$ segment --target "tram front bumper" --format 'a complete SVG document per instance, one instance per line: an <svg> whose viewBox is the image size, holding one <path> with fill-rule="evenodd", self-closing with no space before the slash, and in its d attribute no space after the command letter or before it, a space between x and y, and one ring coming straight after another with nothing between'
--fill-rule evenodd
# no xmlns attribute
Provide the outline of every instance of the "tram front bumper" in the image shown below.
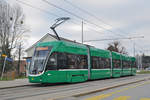
<svg viewBox="0 0 150 100"><path fill-rule="evenodd" d="M29 82L32 83L43 83L44 81L42 77L40 76L28 76Z"/></svg>

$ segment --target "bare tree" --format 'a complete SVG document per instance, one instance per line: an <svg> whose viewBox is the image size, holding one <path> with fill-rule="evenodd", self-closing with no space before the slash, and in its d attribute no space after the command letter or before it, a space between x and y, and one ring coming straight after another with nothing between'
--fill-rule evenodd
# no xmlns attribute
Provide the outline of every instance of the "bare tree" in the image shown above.
<svg viewBox="0 0 150 100"><path fill-rule="evenodd" d="M128 54L126 51L125 47L121 45L122 44L118 41L114 41L114 42L108 44L107 50L118 52L124 54Z"/></svg>
<svg viewBox="0 0 150 100"><path fill-rule="evenodd" d="M23 38L24 33L28 31L29 31L26 27L24 23L25 17L25 16L22 9L19 5L16 4L16 5L11 6L6 2L2 0L0 2L0 41L2 54L6 54L9 58L10 57L13 55L12 51L16 49L17 45L19 45Z"/></svg>
<svg viewBox="0 0 150 100"><path fill-rule="evenodd" d="M21 61L21 57L25 56L24 55L25 49L24 51L24 46L23 42L19 42L21 43L18 45L16 50L15 53L14 57L18 58L17 59L17 66L15 66L17 70L17 73L20 77L20 67Z"/></svg>

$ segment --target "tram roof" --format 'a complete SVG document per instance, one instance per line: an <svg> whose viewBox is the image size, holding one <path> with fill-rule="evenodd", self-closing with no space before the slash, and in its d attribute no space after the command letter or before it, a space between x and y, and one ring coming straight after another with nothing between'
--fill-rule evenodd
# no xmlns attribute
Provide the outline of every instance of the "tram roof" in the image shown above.
<svg viewBox="0 0 150 100"><path fill-rule="evenodd" d="M37 47L40 46L53 46L56 51L67 52L81 54L87 54L87 46L83 44L79 43L70 42L61 40L62 41L57 41L45 42L39 43L38 42ZM106 58L110 57L110 51L97 48L96 48L92 46L90 46L91 54L91 56L95 56L106 57ZM120 59L122 57L123 60L135 60L135 57L130 57L126 55L115 52L112 52L112 57L115 59Z"/></svg>
<svg viewBox="0 0 150 100"><path fill-rule="evenodd" d="M112 50L112 58L115 59L119 59L120 61L121 57L121 54L116 52L113 52Z"/></svg>
<svg viewBox="0 0 150 100"><path fill-rule="evenodd" d="M67 51L65 52L76 53L80 53L87 54L87 46L83 44L79 43L76 43L64 41L54 41L50 42L46 42L38 43L37 46L56 46L54 47L55 49L56 50L64 52ZM90 46L91 54L92 56L96 56L109 57L110 56L110 52L108 50L104 50L96 48L92 46Z"/></svg>

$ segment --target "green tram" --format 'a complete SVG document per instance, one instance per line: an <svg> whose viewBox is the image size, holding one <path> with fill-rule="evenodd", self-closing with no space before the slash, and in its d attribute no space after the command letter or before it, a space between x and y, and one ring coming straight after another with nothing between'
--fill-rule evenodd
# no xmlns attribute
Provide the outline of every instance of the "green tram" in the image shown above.
<svg viewBox="0 0 150 100"><path fill-rule="evenodd" d="M99 49L91 46L75 43L63 41L55 41L51 42L46 42L37 44L31 64L29 70L29 74L28 79L29 77L29 82L34 83L56 83L67 82L71 83L76 82L81 82L89 80L100 79L105 78L118 77L131 75L135 75L136 73L136 67L135 58L120 54L115 52L111 52L106 50Z"/></svg>

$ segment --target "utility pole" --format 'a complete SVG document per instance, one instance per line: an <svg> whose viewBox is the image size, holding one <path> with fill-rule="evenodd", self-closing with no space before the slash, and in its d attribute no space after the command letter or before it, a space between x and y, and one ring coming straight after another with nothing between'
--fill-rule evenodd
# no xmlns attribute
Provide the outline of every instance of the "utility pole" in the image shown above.
<svg viewBox="0 0 150 100"><path fill-rule="evenodd" d="M19 56L18 60L18 64L17 68L18 78L20 75L20 68L21 56L22 46L21 42L20 42L18 50L18 56Z"/></svg>
<svg viewBox="0 0 150 100"><path fill-rule="evenodd" d="M84 24L82 20L82 37L81 35L82 45L83 43L83 24Z"/></svg>
<svg viewBox="0 0 150 100"><path fill-rule="evenodd" d="M133 54L135 58L135 44L133 40Z"/></svg>
<svg viewBox="0 0 150 100"><path fill-rule="evenodd" d="M138 53L137 58L137 59L138 71L140 68L140 57Z"/></svg>
<svg viewBox="0 0 150 100"><path fill-rule="evenodd" d="M140 58L139 63L140 61L139 68L140 66L139 70L142 70L143 63L142 65L143 62L142 61L143 54L142 56L142 51L140 51Z"/></svg>
<svg viewBox="0 0 150 100"><path fill-rule="evenodd" d="M141 57L141 71L143 68L143 54Z"/></svg>

